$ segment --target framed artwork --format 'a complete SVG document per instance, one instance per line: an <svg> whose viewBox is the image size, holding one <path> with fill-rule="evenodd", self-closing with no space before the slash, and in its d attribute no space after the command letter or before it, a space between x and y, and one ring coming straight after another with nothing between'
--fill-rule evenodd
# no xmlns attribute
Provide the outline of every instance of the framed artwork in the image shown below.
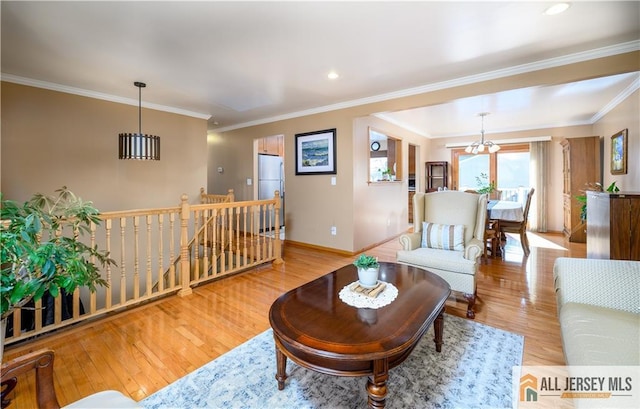
<svg viewBox="0 0 640 409"><path fill-rule="evenodd" d="M628 129L623 130L618 132L611 137L611 174L627 174L627 158L628 152L627 142Z"/></svg>
<svg viewBox="0 0 640 409"><path fill-rule="evenodd" d="M296 170L296 175L336 174L336 128L299 134L295 135L296 150L295 154Z"/></svg>

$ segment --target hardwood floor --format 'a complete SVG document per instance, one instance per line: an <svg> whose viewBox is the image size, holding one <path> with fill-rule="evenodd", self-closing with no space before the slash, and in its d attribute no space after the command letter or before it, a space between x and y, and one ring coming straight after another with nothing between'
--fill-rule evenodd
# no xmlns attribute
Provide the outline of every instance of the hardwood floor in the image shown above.
<svg viewBox="0 0 640 409"><path fill-rule="evenodd" d="M184 298L173 296L138 308L65 331L9 347L5 351L5 360L45 347L55 350L55 382L60 404L65 405L92 393L108 389L120 390L136 400L140 400L269 328L268 313L270 305L281 294L353 261L355 257L284 244L284 264L274 267L268 265L195 288L193 294ZM519 242L510 237L505 248L505 259L489 259L481 264L478 279L478 297L475 321L526 336L523 365L564 365L553 284L552 268L556 257L586 257L585 244L568 243L560 234L529 234L531 253L525 260ZM19 386L13 397L12 409L35 408L33 377L19 381ZM399 247L398 240L394 239L368 251L383 261L395 261L395 252ZM447 313L462 317L466 315L466 301L450 299L447 303Z"/></svg>

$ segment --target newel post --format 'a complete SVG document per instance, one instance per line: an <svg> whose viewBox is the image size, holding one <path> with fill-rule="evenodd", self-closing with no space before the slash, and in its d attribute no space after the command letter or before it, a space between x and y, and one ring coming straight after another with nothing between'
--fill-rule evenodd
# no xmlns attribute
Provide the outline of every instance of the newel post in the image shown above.
<svg viewBox="0 0 640 409"><path fill-rule="evenodd" d="M275 231L274 244L274 253L275 259L273 262L274 265L278 265L283 263L284 261L282 258L282 242L280 238L280 224L279 216L281 205L280 191L276 190L274 194L275 205L274 208Z"/></svg>
<svg viewBox="0 0 640 409"><path fill-rule="evenodd" d="M188 243L189 243L188 230L188 223L190 216L190 207L188 203L188 196L184 193L181 197L180 228L180 278L181 290L178 291L177 295L182 297L191 294L192 290L190 286L190 267Z"/></svg>
<svg viewBox="0 0 640 409"><path fill-rule="evenodd" d="M228 201L231 202L235 202L235 200L234 189L228 189L228 191L227 195L229 199Z"/></svg>

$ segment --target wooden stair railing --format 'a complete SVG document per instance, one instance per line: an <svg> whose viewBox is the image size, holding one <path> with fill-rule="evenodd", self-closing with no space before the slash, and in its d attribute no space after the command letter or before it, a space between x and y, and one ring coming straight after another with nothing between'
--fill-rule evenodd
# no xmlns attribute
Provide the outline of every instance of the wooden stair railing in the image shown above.
<svg viewBox="0 0 640 409"><path fill-rule="evenodd" d="M202 246L211 247L212 240L204 236L211 236L206 232L212 232L211 228L217 221L217 212L213 211L206 219L197 230L191 239L188 244L188 253L193 255L193 249L196 244ZM229 189L227 194L223 195L211 194L207 194L204 188L200 188L200 204L208 204L231 203L235 201L235 198L233 189ZM169 282L171 273L175 275L176 267L181 261L181 255L178 255L175 259L170 268L165 271L161 279L155 282L153 289L157 290L162 280L166 286ZM227 250L218 246L217 256L218 260L221 252Z"/></svg>
<svg viewBox="0 0 640 409"><path fill-rule="evenodd" d="M192 293L192 287L209 280L240 271L268 262L281 263L281 242L279 238L279 218L280 199L279 194L268 200L235 202L231 190L223 202L189 205L187 196L183 194L179 207L107 212L100 214L102 223L98 226L93 225L86 244L105 249L116 262L116 266L108 265L101 273L109 287L100 287L93 293L84 288L78 288L71 296L73 300L71 317L62 317L61 297L54 297L51 323L44 320L42 299L35 303L33 311L25 311L32 316L29 323L21 320L24 312L17 308L11 316L13 328L4 341L7 345L90 319L126 310L142 303L172 294L183 296ZM261 213L275 230L273 235L260 234L258 227Z"/></svg>

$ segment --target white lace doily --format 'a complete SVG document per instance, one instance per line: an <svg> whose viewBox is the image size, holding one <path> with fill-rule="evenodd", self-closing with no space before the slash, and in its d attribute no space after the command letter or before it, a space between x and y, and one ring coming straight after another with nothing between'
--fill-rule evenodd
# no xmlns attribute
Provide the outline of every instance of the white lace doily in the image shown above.
<svg viewBox="0 0 640 409"><path fill-rule="evenodd" d="M375 309L380 308L389 304L394 300L395 300L398 294L398 290L392 283L386 283L386 286L382 292L375 298L355 292L350 289L352 285L358 283L356 282L346 285L339 293L339 298L348 305L358 308L368 308Z"/></svg>

